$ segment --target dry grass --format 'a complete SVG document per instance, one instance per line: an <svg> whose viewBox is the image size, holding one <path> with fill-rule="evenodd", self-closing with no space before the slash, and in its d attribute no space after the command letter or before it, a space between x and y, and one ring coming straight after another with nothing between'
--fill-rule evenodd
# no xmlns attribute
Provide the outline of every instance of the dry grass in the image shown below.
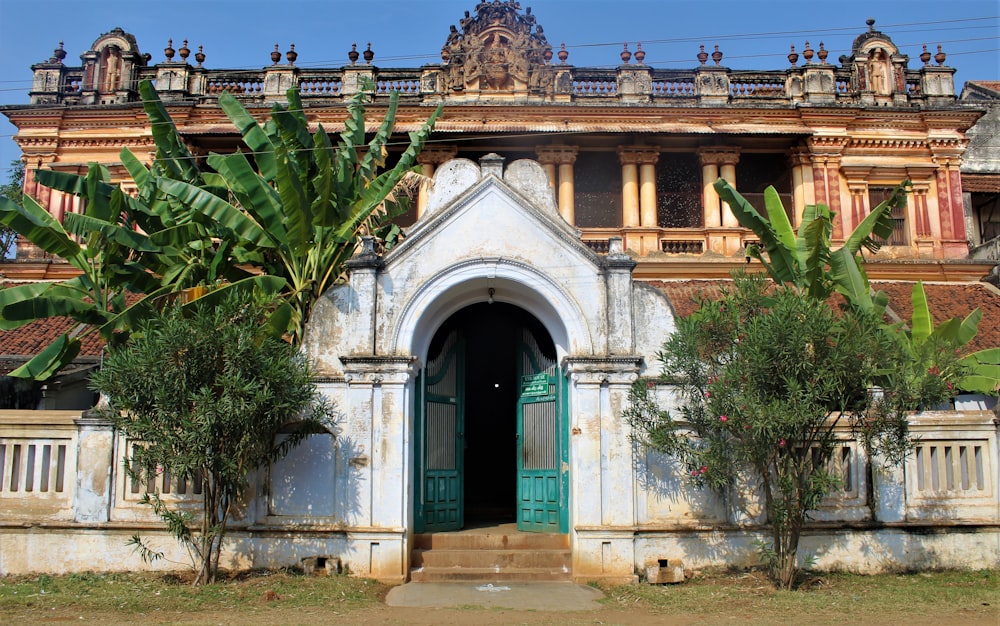
<svg viewBox="0 0 1000 626"><path fill-rule="evenodd" d="M666 586L634 585L605 589L604 608L596 612L561 614L537 612L515 614L468 607L449 610L394 608L382 604L389 587L369 580L344 576L306 577L292 570L244 573L212 585L192 587L189 579L175 574L77 574L61 576L0 576L0 623L29 623L73 620L98 621L104 623L205 623L237 625L287 623L425 624L450 623L503 624L509 619L532 624L745 624L844 624L1000 624L1000 571L926 573L868 576L835 573L808 577L796 592L777 591L760 571L707 571L682 584Z"/></svg>

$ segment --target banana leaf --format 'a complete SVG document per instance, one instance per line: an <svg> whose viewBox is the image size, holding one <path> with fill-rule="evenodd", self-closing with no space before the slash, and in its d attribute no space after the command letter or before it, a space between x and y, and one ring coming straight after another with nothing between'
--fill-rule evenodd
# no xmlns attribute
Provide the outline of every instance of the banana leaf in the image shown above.
<svg viewBox="0 0 1000 626"><path fill-rule="evenodd" d="M64 225L68 231L82 237L95 232L100 234L107 240L126 247L137 252L152 252L158 249L146 235L110 222L85 214L67 213L64 217Z"/></svg>
<svg viewBox="0 0 1000 626"><path fill-rule="evenodd" d="M274 156L274 146L266 133L260 126L255 118L251 116L239 101L227 92L220 96L218 102L223 111L240 132L246 144L254 152L254 159L262 176L269 182L273 182L277 172Z"/></svg>
<svg viewBox="0 0 1000 626"><path fill-rule="evenodd" d="M721 199L729 205L734 215L742 226L751 230L758 236L769 260L767 267L772 278L778 282L800 285L800 279L796 272L796 260L793 247L786 247L784 243L787 233L778 234L768 219L763 217L757 210L724 179L719 179L713 184Z"/></svg>
<svg viewBox="0 0 1000 626"><path fill-rule="evenodd" d="M934 331L934 323L929 308L922 282L921 280L914 284L912 291L911 300L913 311L911 325L911 335L915 344L919 345L928 339Z"/></svg>
<svg viewBox="0 0 1000 626"><path fill-rule="evenodd" d="M187 207L197 207L199 213L228 229L245 241L260 247L274 247L268 234L242 211L224 200L194 185L181 181L159 178L158 185L162 191Z"/></svg>
<svg viewBox="0 0 1000 626"><path fill-rule="evenodd" d="M174 124L151 82L143 79L139 84L139 90L145 111L149 119L151 131L157 150L156 166L173 178L192 183L197 182L201 177L193 156L177 133Z"/></svg>
<svg viewBox="0 0 1000 626"><path fill-rule="evenodd" d="M40 381L46 380L75 359L81 349L81 341L77 338L71 338L69 334L63 334L26 363L10 372L8 376L15 378L28 378Z"/></svg>
<svg viewBox="0 0 1000 626"><path fill-rule="evenodd" d="M51 214L28 195L24 195L22 204L18 204L8 198L0 197L0 224L7 226L47 253L63 258L79 269L84 262L81 256L81 247L66 232L60 223Z"/></svg>

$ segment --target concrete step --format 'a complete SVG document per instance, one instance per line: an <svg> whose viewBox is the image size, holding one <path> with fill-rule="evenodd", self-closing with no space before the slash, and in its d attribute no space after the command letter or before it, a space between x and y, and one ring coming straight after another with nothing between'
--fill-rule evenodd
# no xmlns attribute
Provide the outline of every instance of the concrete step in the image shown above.
<svg viewBox="0 0 1000 626"><path fill-rule="evenodd" d="M412 567L436 567L453 568L457 567L478 568L545 568L558 570L571 567L571 554L569 550L559 549L504 550L482 549L442 549L424 550L418 549L412 551Z"/></svg>
<svg viewBox="0 0 1000 626"><path fill-rule="evenodd" d="M467 550L564 550L569 548L569 536L561 534L509 532L449 532L447 533L428 533L415 535L413 545L415 549L431 550L444 549Z"/></svg>
<svg viewBox="0 0 1000 626"><path fill-rule="evenodd" d="M411 569L410 576L412 582L443 582L454 581L477 582L506 582L549 581L568 582L572 580L571 571L568 567L564 570L547 568L504 568L430 567L424 567L417 569Z"/></svg>

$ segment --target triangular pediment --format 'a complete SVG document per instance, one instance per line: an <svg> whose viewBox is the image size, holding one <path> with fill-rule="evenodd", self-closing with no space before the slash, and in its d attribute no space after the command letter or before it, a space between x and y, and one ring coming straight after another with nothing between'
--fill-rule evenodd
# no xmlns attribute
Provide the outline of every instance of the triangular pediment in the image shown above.
<svg viewBox="0 0 1000 626"><path fill-rule="evenodd" d="M435 177L427 214L407 231L405 240L385 256L385 268L418 259L421 265L450 265L461 259L491 257L514 259L538 267L556 267L568 264L583 265L599 271L602 266L602 258L587 247L581 239L579 230L567 223L559 214L541 166L532 161L515 161L503 174L503 180L494 173L473 172L480 167L468 160L453 167L442 166Z"/></svg>

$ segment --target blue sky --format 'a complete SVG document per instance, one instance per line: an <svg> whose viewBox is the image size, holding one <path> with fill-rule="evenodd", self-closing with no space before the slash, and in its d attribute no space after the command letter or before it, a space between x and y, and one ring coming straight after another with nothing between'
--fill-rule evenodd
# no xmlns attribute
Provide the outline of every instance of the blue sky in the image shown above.
<svg viewBox="0 0 1000 626"><path fill-rule="evenodd" d="M473 10L478 0L267 0L194 0L186 2L155 2L151 0L46 0L42 2L0 0L0 104L26 103L31 81L30 65L47 59L61 40L65 42L66 64L79 65L79 58L101 34L119 25L136 36L141 51L152 54L154 63L162 61L167 39L172 38L176 49L185 38L193 51L203 44L208 69L257 68L270 64L269 54L277 42L283 52L293 42L299 55L297 64L304 67L336 67L346 64L351 43L357 41L361 50L371 41L376 66L409 67L438 62L440 47L465 10ZM876 28L889 35L910 59L910 69L918 68L922 43L933 52L939 43L948 55L947 65L957 68L956 89L967 80L1000 80L1000 4L995 0L888 0L868 1L746 0L659 1L531 0L520 3L531 8L553 46L566 43L570 64L614 67L624 42L642 42L648 66L680 69L696 67L699 42L710 51L716 43L725 54L723 64L736 69L785 69L790 43L801 51L807 39L815 50L821 40L830 52L830 62L849 52L853 38L865 30L865 19L876 18ZM0 178L7 180L9 162L21 154L10 138L15 129L0 115Z"/></svg>

